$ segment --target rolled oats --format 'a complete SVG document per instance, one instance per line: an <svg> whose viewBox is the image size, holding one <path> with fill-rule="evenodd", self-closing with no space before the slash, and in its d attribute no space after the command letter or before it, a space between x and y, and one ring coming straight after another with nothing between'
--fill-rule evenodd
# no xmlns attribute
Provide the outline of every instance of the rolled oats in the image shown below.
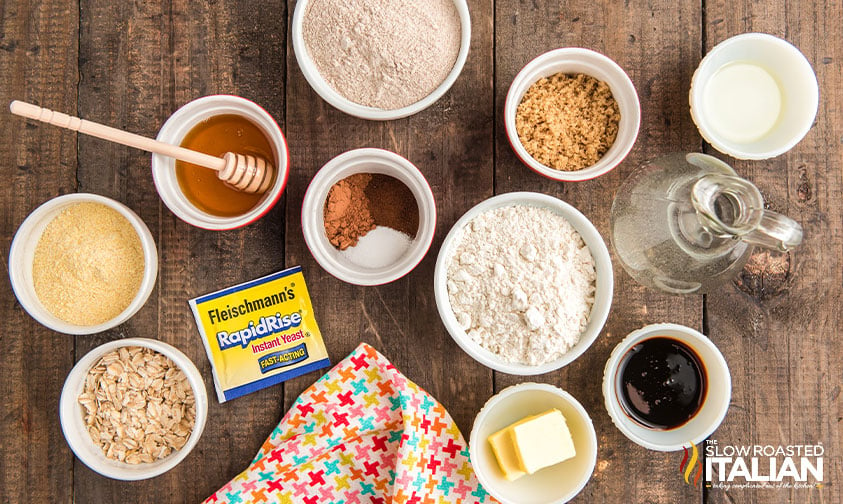
<svg viewBox="0 0 843 504"><path fill-rule="evenodd" d="M99 446L108 458L131 464L149 463L162 458L183 447L193 429L195 418L195 398L187 378L171 359L151 349L137 346L120 348L105 355L89 371L82 394L77 398L84 411L85 424L93 442Z"/></svg>

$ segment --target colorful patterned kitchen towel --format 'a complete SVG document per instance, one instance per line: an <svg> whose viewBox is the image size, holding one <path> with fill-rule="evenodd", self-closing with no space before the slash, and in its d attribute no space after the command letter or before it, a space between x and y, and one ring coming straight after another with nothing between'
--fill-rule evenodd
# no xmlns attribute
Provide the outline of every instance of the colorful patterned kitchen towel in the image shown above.
<svg viewBox="0 0 843 504"><path fill-rule="evenodd" d="M366 343L362 345L301 394L261 448L251 466L207 499L206 503L249 503L356 504L487 503L494 502L477 481L469 459L467 446L457 426L442 405L404 376L384 357Z"/></svg>

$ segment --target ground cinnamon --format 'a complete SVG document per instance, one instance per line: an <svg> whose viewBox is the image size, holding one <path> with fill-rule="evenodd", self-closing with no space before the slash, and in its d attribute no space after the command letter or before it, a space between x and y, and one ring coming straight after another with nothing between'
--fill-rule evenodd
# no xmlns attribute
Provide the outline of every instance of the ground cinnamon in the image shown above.
<svg viewBox="0 0 843 504"><path fill-rule="evenodd" d="M355 246L360 238L377 226L389 227L414 238L419 226L419 212L417 203L410 189L396 178L382 174L359 173L348 177L336 183L329 191L324 210L324 219L326 235L331 243L340 250Z"/></svg>

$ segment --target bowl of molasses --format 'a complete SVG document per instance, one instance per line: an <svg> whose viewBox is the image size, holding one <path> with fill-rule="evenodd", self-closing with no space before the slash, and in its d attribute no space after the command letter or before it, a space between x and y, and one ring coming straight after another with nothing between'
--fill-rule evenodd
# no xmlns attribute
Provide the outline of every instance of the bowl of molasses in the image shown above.
<svg viewBox="0 0 843 504"><path fill-rule="evenodd" d="M627 438L648 449L659 451L675 451L701 442L712 434L725 418L731 397L731 377L728 366L722 354L710 339L694 329L676 324L652 324L630 333L613 351L606 365L603 382L603 391L606 408L614 424Z"/></svg>

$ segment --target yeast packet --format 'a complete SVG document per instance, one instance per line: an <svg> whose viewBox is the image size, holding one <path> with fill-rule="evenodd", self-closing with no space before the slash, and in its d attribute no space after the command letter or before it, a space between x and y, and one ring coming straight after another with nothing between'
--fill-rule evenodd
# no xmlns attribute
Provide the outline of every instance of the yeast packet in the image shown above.
<svg viewBox="0 0 843 504"><path fill-rule="evenodd" d="M196 298L189 301L211 365L218 398L221 403L330 365L326 349L314 316L310 298L300 265Z"/></svg>

